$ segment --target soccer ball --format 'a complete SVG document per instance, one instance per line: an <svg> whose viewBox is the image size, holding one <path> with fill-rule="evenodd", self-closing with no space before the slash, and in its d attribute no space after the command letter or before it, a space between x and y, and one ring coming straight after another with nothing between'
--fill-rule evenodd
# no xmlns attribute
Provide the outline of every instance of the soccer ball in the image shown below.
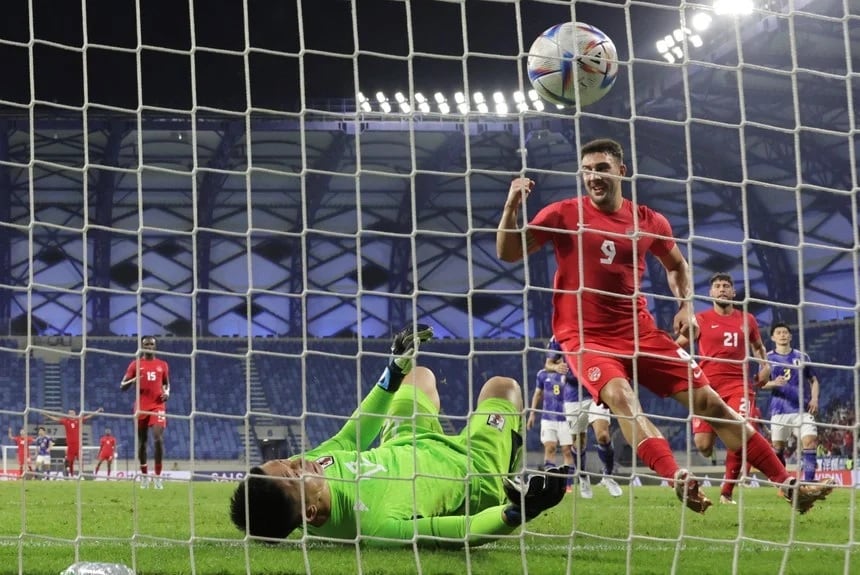
<svg viewBox="0 0 860 575"><path fill-rule="evenodd" d="M527 62L528 76L534 88L541 97L550 102L567 106L575 106L577 95L575 81L578 85L579 105L584 106L592 104L607 94L614 84L618 71L617 54L615 46L611 39L599 29L588 24L568 22L553 26L542 33L534 42L530 48Z"/></svg>

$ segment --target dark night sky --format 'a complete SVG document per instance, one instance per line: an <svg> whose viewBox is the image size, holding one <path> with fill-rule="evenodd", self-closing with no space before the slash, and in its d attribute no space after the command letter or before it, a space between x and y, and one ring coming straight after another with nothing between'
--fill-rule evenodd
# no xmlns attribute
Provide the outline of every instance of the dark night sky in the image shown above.
<svg viewBox="0 0 860 575"><path fill-rule="evenodd" d="M351 3L343 0L304 0L301 4L301 24L296 0L248 0L250 53L248 57L252 106L291 111L299 110L301 34L306 51L327 51L335 54L306 53L303 58L306 98L352 97L356 90L354 71L357 63L360 89L370 94L379 89L408 91L408 43L406 3L393 0L357 0L358 47L354 42ZM34 92L37 100L77 105L84 103L84 58L79 50L87 40L86 67L89 102L132 108L138 105L138 84L136 58L137 32L134 0L87 0L85 28L80 1L33 0L33 38ZM241 51L246 47L242 0L197 0L194 4L194 41L192 45L189 4L181 0L140 0L140 26L143 45L186 51L196 46L199 50L193 58L198 105L237 110L246 109L246 62L242 55L216 54L205 49ZM463 89L464 28L470 52L515 56L519 51L515 4L477 0L466 1L466 27L462 25L463 4L434 0L420 0L410 3L414 51L429 54L413 58L414 89L426 92ZM4 0L4 17L0 23L0 58L3 68L0 99L25 104L30 100L29 52L26 44L31 40L28 0ZM165 52L145 47L140 54L143 104L187 110L192 106L192 58L187 54ZM470 90L516 89L520 62L470 54L466 66ZM576 4L577 19L597 25L615 39L621 59L628 57L623 1L615 5L590 6L582 2ZM571 18L571 6L524 0L520 5L524 50L543 29ZM632 7L631 15L635 29L647 30L657 20L677 21L677 11ZM355 59L351 55L356 50L386 54L397 58L363 53ZM96 47L92 44L124 48L125 52ZM44 44L57 42L74 50Z"/></svg>

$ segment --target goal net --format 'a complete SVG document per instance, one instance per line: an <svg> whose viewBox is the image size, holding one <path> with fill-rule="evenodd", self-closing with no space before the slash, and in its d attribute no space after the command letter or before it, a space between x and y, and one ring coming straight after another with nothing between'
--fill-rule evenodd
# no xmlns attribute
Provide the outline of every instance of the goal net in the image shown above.
<svg viewBox="0 0 860 575"><path fill-rule="evenodd" d="M58 572L77 560L125 564L142 573L367 572L800 572L855 572L858 564L855 509L860 269L857 124L860 53L860 5L848 0L559 1L475 0L280 2L16 2L5 5L0 47L7 78L0 88L0 420L4 433L0 518L0 573ZM735 306L756 316L765 346L771 350L770 326L785 322L817 381L816 442L805 446L795 425L785 452L790 473L800 472L804 450L816 449L816 478L832 477L839 488L807 515L793 513L758 469L741 475L733 505L717 505L702 517L688 511L623 438L615 415L609 426L619 498L600 485L605 454L592 430L576 458L581 476L557 508L487 546L440 552L413 543L382 554L364 539L341 545L299 529L284 545L268 546L232 526L228 511L231 494L250 468L270 459L299 455L333 435L345 424L385 367L393 334L416 321L434 326L435 340L423 347L418 361L436 374L443 430L452 435L464 428L484 382L495 374L515 378L523 387L525 425L551 331L555 258L548 246L511 265L496 257L496 231L511 179L524 175L536 183L519 221L555 201L586 196L578 163L580 145L595 138L615 138L626 151L625 197L663 213L691 267L696 311L711 309L709 277L724 271L736 282ZM537 97L524 70L529 45L547 27L571 20L596 25L615 42L620 70L612 91L591 106L561 108ZM59 481L19 481L15 439L71 409L86 416L80 474ZM156 357L168 362L171 382L163 460L157 470L153 429L143 444L132 410L138 391L121 393L119 385L147 334L157 336ZM711 458L696 449L688 406L655 396L633 381L644 411L668 439L677 461L702 480L706 494L717 501L726 453L719 441ZM637 288L661 328L670 332L677 304L664 268L651 256ZM99 441L109 427L120 445L111 481L93 481ZM525 431L525 468L536 471L547 459L538 424ZM139 453L146 453L146 475L164 478L164 490L143 489ZM770 393L757 395L766 434ZM591 499L582 495L583 477L593 483Z"/></svg>

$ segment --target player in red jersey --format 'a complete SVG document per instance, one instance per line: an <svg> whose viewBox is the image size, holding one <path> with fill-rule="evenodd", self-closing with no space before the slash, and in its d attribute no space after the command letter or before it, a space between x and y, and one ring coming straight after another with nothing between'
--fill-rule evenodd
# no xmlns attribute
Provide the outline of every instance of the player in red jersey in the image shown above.
<svg viewBox="0 0 860 575"><path fill-rule="evenodd" d="M18 435L14 437L11 426L8 429L8 437L16 444L17 450L17 456L19 468L19 477L26 478L24 470L25 465L28 473L32 473L33 471L29 450L29 445L33 443L34 439L27 435L26 428L22 427Z"/></svg>
<svg viewBox="0 0 860 575"><path fill-rule="evenodd" d="M114 459L116 451L116 437L112 435L111 429L106 428L100 440L100 449L97 457L98 461L95 468L94 475L97 475L102 463L106 461L107 473L108 478L111 473L112 463Z"/></svg>
<svg viewBox="0 0 860 575"><path fill-rule="evenodd" d="M168 363L155 357L157 342L155 336L142 336L141 341L142 357L131 361L120 385L121 391L127 391L137 382L138 396L134 406L137 417L138 453L141 477L140 487L147 488L150 482L147 461L147 450L149 431L152 428L154 443L155 476L152 482L155 489L162 489L163 485L161 477L164 448L163 443L164 428L166 427L166 403L170 394L169 372Z"/></svg>
<svg viewBox="0 0 860 575"><path fill-rule="evenodd" d="M733 304L736 293L731 275L724 273L715 273L710 280L710 296L713 301L713 308L696 315L699 330L696 340L702 369L714 389L727 404L747 420L760 419L761 415L755 403L755 387L763 385L769 380L770 369L767 360L767 351L761 337L758 323L752 314L736 309ZM743 455L742 451L727 451L725 477L721 490L720 503L733 504L732 494L743 464ZM712 457L716 434L710 422L695 416L692 421L695 445L705 457ZM755 385L750 387L747 366L748 348L760 363ZM685 335L675 339L679 346L686 349L690 341Z"/></svg>
<svg viewBox="0 0 860 575"><path fill-rule="evenodd" d="M94 417L99 413L103 412L103 408L100 407L96 412L85 415L78 415L74 409L69 409L65 417L58 417L50 414L46 414L47 419L58 422L64 427L65 431L67 445L66 454L64 461L64 475L69 477L73 476L75 471L74 466L76 460L80 462L80 451L82 426L84 422Z"/></svg>
<svg viewBox="0 0 860 575"><path fill-rule="evenodd" d="M669 287L681 304L672 324L676 335L695 336L696 328L688 264L674 240L668 220L660 213L622 198L621 183L627 172L620 143L604 139L586 143L580 151L580 168L587 197L562 200L545 206L524 228L518 227L518 215L524 200L534 188L534 181L523 177L512 180L497 231L497 254L502 261L517 262L547 243L553 244L557 264L553 300L553 331L564 352L571 355L569 363L586 389L617 416L627 442L636 447L637 456L661 476L672 479L677 496L691 509L703 513L711 504L689 472L678 465L668 443L654 424L645 415L630 382L635 373L639 383L662 397L673 397L701 417L711 418L713 429L730 451L745 448L748 460L777 484L782 484L785 497L803 512L832 491L830 483L797 486L766 441L717 395L697 363L664 332L658 329L639 290L645 267L645 253L650 252L665 266Z"/></svg>

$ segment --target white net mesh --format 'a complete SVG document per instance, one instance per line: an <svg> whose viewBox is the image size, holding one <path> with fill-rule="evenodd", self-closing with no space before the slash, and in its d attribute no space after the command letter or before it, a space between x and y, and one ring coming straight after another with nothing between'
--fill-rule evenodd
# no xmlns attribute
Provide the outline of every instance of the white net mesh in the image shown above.
<svg viewBox="0 0 860 575"><path fill-rule="evenodd" d="M496 259L495 231L510 178L525 174L537 182L526 216L551 202L581 194L576 149L595 136L621 141L631 170L624 194L666 215L693 269L697 309L707 308L708 277L718 270L733 274L742 308L757 316L768 347L767 326L784 320L821 380L818 476L855 484L859 262L856 102L860 8L851 0L751 0L747 3L492 1L353 2L295 3L19 2L4 5L0 52L7 74L0 100L0 425L33 434L48 413L106 410L85 425L83 473L92 474L97 440L110 427L122 446L113 471L125 479L139 474L131 395L117 387L144 334L160 335L158 356L170 363L172 385L163 476L171 480L161 500L125 481L98 493L81 479L47 493L32 482L0 485L6 504L0 523L0 568L16 573L55 572L77 559L125 562L143 572L255 572L288 568L293 572L569 572L602 568L621 572L764 571L856 570L855 491L838 489L831 502L844 512L797 517L776 499L739 487L736 508L715 508L703 519L686 513L611 425L623 498L611 498L600 485L588 501L574 488L559 512L482 549L444 556L411 549L381 558L356 545L343 552L311 537L286 548L268 549L236 532L224 513L234 484L202 485L190 479L235 479L263 459L293 455L331 436L345 423L385 364L391 334L414 319L434 325L437 336L420 360L437 374L446 433L461 430L485 379L498 373L521 381L528 404L550 330L553 258L546 248L513 267ZM587 109L560 109L534 98L524 72L525 51L541 30L572 19L601 27L618 47L621 70L612 92ZM679 462L718 485L723 469L695 453L686 408L641 391L642 406L667 436ZM651 259L640 287L661 327L669 329L676 307L661 267ZM526 435L529 468L544 463L537 427ZM598 482L601 468L592 437L582 465ZM12 439L3 448L3 478L18 476ZM39 516L44 499L72 501L56 513L68 522ZM115 508L99 508L103 497L119 501Z"/></svg>

